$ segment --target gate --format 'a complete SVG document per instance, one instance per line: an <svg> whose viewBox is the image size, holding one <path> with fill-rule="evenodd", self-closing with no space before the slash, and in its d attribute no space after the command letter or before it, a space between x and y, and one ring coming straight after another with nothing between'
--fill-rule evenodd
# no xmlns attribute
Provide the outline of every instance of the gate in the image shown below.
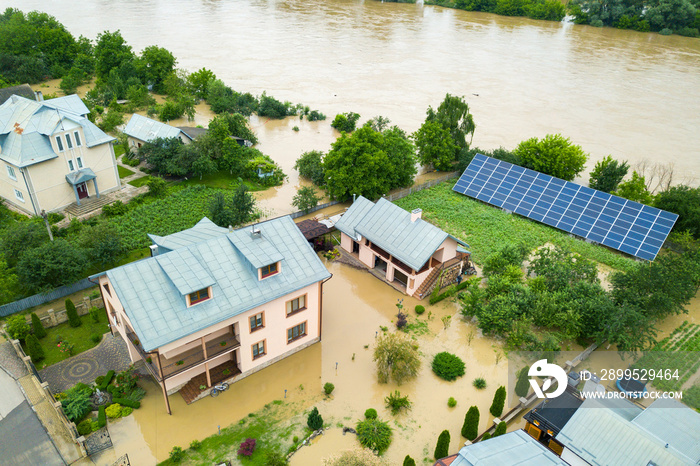
<svg viewBox="0 0 700 466"><path fill-rule="evenodd" d="M113 445L108 431L106 427L105 427L91 434L85 441L85 446L88 456L92 455L112 447Z"/></svg>

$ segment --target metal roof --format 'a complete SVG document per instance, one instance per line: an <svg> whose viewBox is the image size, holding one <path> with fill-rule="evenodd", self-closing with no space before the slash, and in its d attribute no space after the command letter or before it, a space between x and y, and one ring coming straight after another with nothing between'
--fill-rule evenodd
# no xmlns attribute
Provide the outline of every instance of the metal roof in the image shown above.
<svg viewBox="0 0 700 466"><path fill-rule="evenodd" d="M65 96L42 101L45 105L79 115L84 117L91 112L90 111L77 94L73 94Z"/></svg>
<svg viewBox="0 0 700 466"><path fill-rule="evenodd" d="M522 430L519 430L463 447L456 458L450 466L544 466L551 465L564 466L568 465L552 452Z"/></svg>
<svg viewBox="0 0 700 466"><path fill-rule="evenodd" d="M204 217L192 228L163 237L155 235L147 234L153 243L164 249L171 250L186 246L220 236L228 232L228 228L219 227L206 217Z"/></svg>
<svg viewBox="0 0 700 466"><path fill-rule="evenodd" d="M138 114L133 114L126 126L123 132L129 136L146 142L151 141L157 138L178 138L182 134L189 139L193 139L191 137L178 128L159 122Z"/></svg>
<svg viewBox="0 0 700 466"><path fill-rule="evenodd" d="M114 289L146 351L150 351L263 304L330 277L329 273L291 218L286 216L258 224L262 237L257 239L250 238L250 227L188 244L169 252L119 267L106 272ZM208 283L209 276L213 282L211 298L188 308L181 289ZM281 258L282 266L278 274L258 281L257 270L250 265L263 257ZM166 244L172 245L186 236L181 235L174 241L170 241L168 236L160 239Z"/></svg>
<svg viewBox="0 0 700 466"><path fill-rule="evenodd" d="M76 185L83 182L96 178L96 174L94 172L91 168L84 168L77 171L72 172L68 173L65 177L67 182L72 185Z"/></svg>
<svg viewBox="0 0 700 466"><path fill-rule="evenodd" d="M556 440L587 462L594 465L637 466L651 464L668 466L696 464L672 446L666 447L666 443L634 422L629 420L619 412L619 402L612 406L604 399L588 398L556 436ZM664 416L671 415L672 409L665 411ZM634 405L627 401L628 405Z"/></svg>
<svg viewBox="0 0 700 466"><path fill-rule="evenodd" d="M694 465L700 463L700 415L696 411L673 399L659 398L635 418L633 422L654 435L692 460Z"/></svg>
<svg viewBox="0 0 700 466"><path fill-rule="evenodd" d="M0 89L0 104L4 103L7 100L13 95L17 95L32 100L36 100L36 96L34 92L28 84L22 84L20 85L7 87Z"/></svg>
<svg viewBox="0 0 700 466"><path fill-rule="evenodd" d="M335 224L336 229L337 229L354 239L359 239L355 227L363 220L365 215L375 206L375 204L362 196L359 196Z"/></svg>

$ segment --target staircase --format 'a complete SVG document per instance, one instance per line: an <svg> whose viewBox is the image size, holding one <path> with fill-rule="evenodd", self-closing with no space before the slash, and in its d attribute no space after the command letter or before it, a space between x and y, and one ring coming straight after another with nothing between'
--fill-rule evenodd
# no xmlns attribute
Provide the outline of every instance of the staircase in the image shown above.
<svg viewBox="0 0 700 466"><path fill-rule="evenodd" d="M204 392L209 393L210 388L207 384L206 372L194 377L179 390L179 391L187 405L199 399ZM241 373L235 361L229 360L222 364L210 369L210 374L212 385L233 378ZM223 371L226 369L230 370L228 374L224 376ZM200 386L207 386L203 391L199 388Z"/></svg>
<svg viewBox="0 0 700 466"><path fill-rule="evenodd" d="M443 263L438 267L434 268L412 296L418 299L423 299L431 293L440 275L444 270L448 270L454 267L458 267L462 259L455 257ZM444 283L440 284L444 287L452 283Z"/></svg>
<svg viewBox="0 0 700 466"><path fill-rule="evenodd" d="M114 199L108 196L102 196L100 197L88 198L81 200L81 205L77 205L77 203L73 203L64 209L65 213L73 217L78 217L101 208L105 205L114 202Z"/></svg>

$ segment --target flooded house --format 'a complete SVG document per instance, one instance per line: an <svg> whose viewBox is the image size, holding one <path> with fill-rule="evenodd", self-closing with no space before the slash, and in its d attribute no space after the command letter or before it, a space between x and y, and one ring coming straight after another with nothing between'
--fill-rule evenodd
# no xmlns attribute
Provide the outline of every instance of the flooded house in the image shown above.
<svg viewBox="0 0 700 466"><path fill-rule="evenodd" d="M320 341L323 285L331 276L291 217L285 216L233 231L219 227L205 217L190 229L166 236L149 235L152 241L152 257L116 268L97 275L112 331L125 340L132 362L144 361L146 369L161 386L169 414L168 395L179 391L188 404L207 395L211 386L222 381L235 382Z"/></svg>
<svg viewBox="0 0 700 466"><path fill-rule="evenodd" d="M410 213L383 198L375 203L361 196L354 201L334 227L341 232L341 248L353 256L372 272L405 293L421 299L428 295L439 280L441 286L457 281L463 272L471 268L470 255L467 244L426 221L422 219L422 209L416 209Z"/></svg>
<svg viewBox="0 0 700 466"><path fill-rule="evenodd" d="M112 143L115 139L105 133L87 119L89 110L77 95L39 101L32 100L12 94L0 107L0 158L5 166L1 173L0 196L18 209L32 215L40 215L42 211L50 212L60 210L74 203L79 206L82 200L91 197L99 198L100 194L120 189L121 185Z"/></svg>
<svg viewBox="0 0 700 466"><path fill-rule="evenodd" d="M158 138L177 138L184 144L190 143L195 138L182 129L175 127L166 124L138 114L133 114L126 126L123 132L128 136L128 141L130 148L134 151L138 150L144 143L150 142Z"/></svg>

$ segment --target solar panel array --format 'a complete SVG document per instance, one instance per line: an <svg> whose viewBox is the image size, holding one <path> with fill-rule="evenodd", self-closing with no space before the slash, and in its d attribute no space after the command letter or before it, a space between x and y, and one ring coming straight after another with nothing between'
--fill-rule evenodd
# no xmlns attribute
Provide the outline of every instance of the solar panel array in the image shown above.
<svg viewBox="0 0 700 466"><path fill-rule="evenodd" d="M483 155L478 153L452 189L457 192L598 243L643 259L654 260L678 217L674 214L544 174Z"/></svg>

